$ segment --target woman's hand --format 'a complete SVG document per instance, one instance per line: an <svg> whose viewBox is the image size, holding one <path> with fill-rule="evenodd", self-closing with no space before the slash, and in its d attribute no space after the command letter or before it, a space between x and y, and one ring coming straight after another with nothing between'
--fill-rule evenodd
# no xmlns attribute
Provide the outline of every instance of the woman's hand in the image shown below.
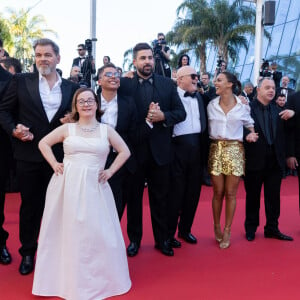
<svg viewBox="0 0 300 300"><path fill-rule="evenodd" d="M63 174L64 169L64 165L63 163L55 162L53 166L53 169L56 175Z"/></svg>
<svg viewBox="0 0 300 300"><path fill-rule="evenodd" d="M258 133L253 132L249 133L246 137L246 141L250 143L252 142L256 142L258 139Z"/></svg>
<svg viewBox="0 0 300 300"><path fill-rule="evenodd" d="M107 170L100 171L99 174L98 178L98 182L105 182L111 178L113 174L111 170L109 169L105 169Z"/></svg>

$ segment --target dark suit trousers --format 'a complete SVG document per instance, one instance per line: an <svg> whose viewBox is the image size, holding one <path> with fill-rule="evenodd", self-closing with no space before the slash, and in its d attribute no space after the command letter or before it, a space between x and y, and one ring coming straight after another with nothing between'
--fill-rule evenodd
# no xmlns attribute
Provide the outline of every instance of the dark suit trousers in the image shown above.
<svg viewBox="0 0 300 300"><path fill-rule="evenodd" d="M35 255L37 247L37 242L45 201L46 192L49 181L53 173L53 171L46 161L40 163L32 162L17 161L17 173L21 195L21 199L19 232L21 245L19 251L22 256L29 255Z"/></svg>
<svg viewBox="0 0 300 300"><path fill-rule="evenodd" d="M156 163L149 153L147 160L143 163L138 165L136 173L132 177L132 197L129 198L127 204L127 231L130 242L136 242L139 244L142 238L142 223L143 201L144 184L146 179L147 179L152 226L154 238L156 243L160 244L168 238L167 227L167 201L169 185L170 171L169 164L161 166Z"/></svg>
<svg viewBox="0 0 300 300"><path fill-rule="evenodd" d="M184 135L173 138L173 144L175 155L174 161L171 168L171 184L169 201L168 206L168 223L169 237L173 238L175 234L179 217L180 219L178 226L178 231L184 234L190 233L200 197L203 169L201 157L200 134L187 134L189 135Z"/></svg>
<svg viewBox="0 0 300 300"><path fill-rule="evenodd" d="M278 221L280 214L280 189L282 177L282 172L279 168L273 167L275 168L267 168L263 170L254 171L250 171L246 170L244 181L246 193L246 213L245 228L246 232L256 232L256 230L259 225L259 220L260 198L261 193L262 185L264 185L264 193L265 209L266 221L265 230L272 231L276 231L278 228Z"/></svg>

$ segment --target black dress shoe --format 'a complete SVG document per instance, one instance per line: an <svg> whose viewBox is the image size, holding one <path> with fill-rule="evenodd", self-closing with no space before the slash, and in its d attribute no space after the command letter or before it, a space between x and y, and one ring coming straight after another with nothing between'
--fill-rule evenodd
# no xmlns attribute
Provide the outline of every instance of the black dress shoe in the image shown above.
<svg viewBox="0 0 300 300"><path fill-rule="evenodd" d="M267 238L273 238L286 241L293 241L293 238L289 236L282 233L278 230L279 231L264 231L264 237Z"/></svg>
<svg viewBox="0 0 300 300"><path fill-rule="evenodd" d="M184 240L189 243L194 244L198 243L197 242L197 240L195 236L194 236L190 233L185 234L178 232L178 237Z"/></svg>
<svg viewBox="0 0 300 300"><path fill-rule="evenodd" d="M34 257L29 255L23 257L19 268L19 271L21 275L25 275L29 274L33 271L34 267Z"/></svg>
<svg viewBox="0 0 300 300"><path fill-rule="evenodd" d="M172 248L181 248L181 242L180 242L176 239L174 238L172 238L168 240L169 243Z"/></svg>
<svg viewBox="0 0 300 300"><path fill-rule="evenodd" d="M156 243L155 246L155 248L161 251L161 253L167 256L174 256L174 252L171 246L170 245L169 241L165 241L160 245Z"/></svg>
<svg viewBox="0 0 300 300"><path fill-rule="evenodd" d="M246 232L246 239L249 241L253 241L255 238L255 232Z"/></svg>
<svg viewBox="0 0 300 300"><path fill-rule="evenodd" d="M130 242L129 246L127 248L127 255L131 257L133 257L137 255L138 254L139 248L140 247L138 243L136 242Z"/></svg>
<svg viewBox="0 0 300 300"><path fill-rule="evenodd" d="M0 263L3 264L10 264L11 262L11 256L6 247L7 246L0 246Z"/></svg>

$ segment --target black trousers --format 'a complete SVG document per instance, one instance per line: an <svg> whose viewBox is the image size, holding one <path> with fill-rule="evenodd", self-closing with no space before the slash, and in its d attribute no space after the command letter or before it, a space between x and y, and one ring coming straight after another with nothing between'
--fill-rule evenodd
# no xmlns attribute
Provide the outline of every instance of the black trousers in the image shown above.
<svg viewBox="0 0 300 300"><path fill-rule="evenodd" d="M193 223L199 200L201 189L203 173L203 167L201 155L201 139L200 134L187 134L189 135L184 135L173 138L173 146L175 154L175 158L171 168L171 183L170 194L168 204L168 229L170 238L174 237L178 225L178 231L184 234L191 233L191 228Z"/></svg>
<svg viewBox="0 0 300 300"><path fill-rule="evenodd" d="M22 256L29 255L34 256L37 248L37 241L39 233L40 225L44 208L46 192L50 179L53 173L52 169L46 161L38 163L32 162L17 161L17 174L19 182L21 197L20 218L19 231L21 246L19 251Z"/></svg>
<svg viewBox="0 0 300 300"><path fill-rule="evenodd" d="M244 183L246 192L246 213L245 228L246 232L255 232L259 224L260 197L261 193L262 185L264 185L264 195L265 209L266 221L265 230L270 231L274 231L278 230L278 221L280 214L280 189L282 177L282 170L278 167L274 167L256 171L245 171Z"/></svg>
<svg viewBox="0 0 300 300"><path fill-rule="evenodd" d="M141 164L138 165L136 173L132 177L132 197L129 198L127 204L127 231L130 242L136 242L140 244L143 232L142 225L143 201L144 183L147 178L151 217L154 239L157 244L161 244L168 238L167 225L167 199L169 187L170 171L169 164L161 166L155 162L151 154L149 154L147 160Z"/></svg>

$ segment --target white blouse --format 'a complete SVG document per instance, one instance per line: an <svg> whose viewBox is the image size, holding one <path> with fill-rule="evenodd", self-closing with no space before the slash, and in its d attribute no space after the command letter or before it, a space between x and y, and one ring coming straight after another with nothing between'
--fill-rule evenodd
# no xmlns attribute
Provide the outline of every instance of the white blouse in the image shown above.
<svg viewBox="0 0 300 300"><path fill-rule="evenodd" d="M234 140L243 141L243 126L248 128L253 126L254 122L250 115L250 109L249 105L243 104L239 98L235 96L237 103L226 115L219 104L220 97L213 99L209 104L207 108L208 120L208 125L209 135L211 139Z"/></svg>

